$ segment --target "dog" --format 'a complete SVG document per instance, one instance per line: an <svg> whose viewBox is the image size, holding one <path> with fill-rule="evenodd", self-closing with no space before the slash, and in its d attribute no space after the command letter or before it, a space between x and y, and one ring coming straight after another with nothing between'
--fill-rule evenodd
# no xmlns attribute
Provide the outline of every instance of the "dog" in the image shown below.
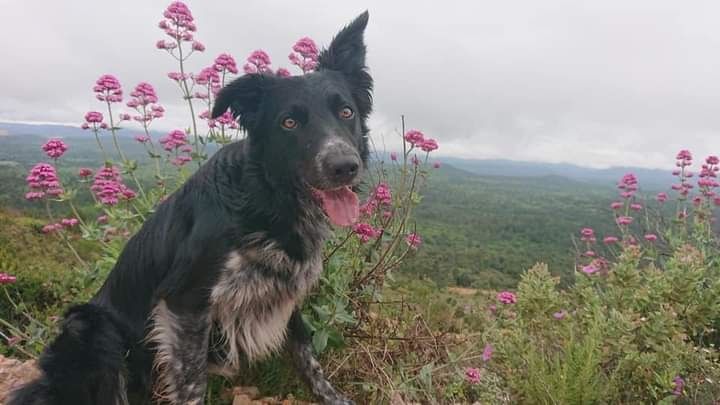
<svg viewBox="0 0 720 405"><path fill-rule="evenodd" d="M248 136L219 150L182 186L162 203L127 244L100 291L86 304L73 307L65 315L59 336L47 347L39 362L42 376L14 392L9 405L75 405L168 403L173 404L203 404L209 372L232 375L243 361L254 361L287 347L300 376L315 395L325 404L352 404L328 382L312 352L311 336L298 310L303 298L317 282L322 270L322 249L333 225L350 226L360 214L356 188L368 166L368 117L372 108L372 79L367 70L364 33L368 20L367 11L343 28L319 55L317 71L302 76L282 77L267 73L249 74L239 77L219 91L211 116L216 117L230 109Z"/></svg>

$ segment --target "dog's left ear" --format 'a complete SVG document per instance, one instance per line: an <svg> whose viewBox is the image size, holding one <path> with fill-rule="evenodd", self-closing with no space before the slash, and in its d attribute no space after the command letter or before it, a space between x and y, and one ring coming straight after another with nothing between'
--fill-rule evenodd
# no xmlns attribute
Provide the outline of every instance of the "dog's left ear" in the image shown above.
<svg viewBox="0 0 720 405"><path fill-rule="evenodd" d="M348 79L353 89L354 96L364 118L370 113L372 106L372 98L371 94L373 83L371 76L367 73L366 60L366 47L364 41L364 33L369 18L369 14L366 10L335 36L329 47L320 53L318 70L332 70L340 72Z"/></svg>

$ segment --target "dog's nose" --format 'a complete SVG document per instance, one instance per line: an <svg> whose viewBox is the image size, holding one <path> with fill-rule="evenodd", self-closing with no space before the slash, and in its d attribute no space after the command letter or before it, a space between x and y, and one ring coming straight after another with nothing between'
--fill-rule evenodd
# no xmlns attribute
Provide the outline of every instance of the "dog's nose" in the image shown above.
<svg viewBox="0 0 720 405"><path fill-rule="evenodd" d="M328 174L334 182L346 184L349 183L357 176L360 165L360 161L356 156L348 155L339 155L337 156L330 156L327 158L325 163Z"/></svg>

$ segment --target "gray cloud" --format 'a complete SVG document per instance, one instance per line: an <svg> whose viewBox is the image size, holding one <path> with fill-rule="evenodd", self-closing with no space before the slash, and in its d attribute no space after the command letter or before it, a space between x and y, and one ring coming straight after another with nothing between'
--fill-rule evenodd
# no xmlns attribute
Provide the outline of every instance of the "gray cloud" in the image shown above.
<svg viewBox="0 0 720 405"><path fill-rule="evenodd" d="M720 3L712 1L626 0L478 1L402 1L333 2L310 0L299 3L245 0L236 1L189 2L198 24L198 38L207 45L207 51L190 59L192 71L207 65L219 52L231 52L239 62L253 49L264 48L272 55L275 67L289 67L286 56L293 41L306 34L325 45L342 25L366 8L372 13L367 35L370 65L376 81L376 113L371 122L376 142L393 147L400 114L406 114L409 126L419 128L440 141L442 153L471 157L573 162L593 166L629 164L650 167L668 167L678 149L685 146L700 154L720 153L720 79L720 30L716 21ZM176 69L173 60L153 47L162 34L156 25L167 2L134 0L121 2L82 0L59 2L29 0L0 0L4 18L0 30L3 60L0 64L0 118L31 121L80 122L85 111L100 108L90 91L95 79L104 72L116 74L127 89L142 80L154 84L170 113L159 129L186 126L184 107L165 73Z"/></svg>

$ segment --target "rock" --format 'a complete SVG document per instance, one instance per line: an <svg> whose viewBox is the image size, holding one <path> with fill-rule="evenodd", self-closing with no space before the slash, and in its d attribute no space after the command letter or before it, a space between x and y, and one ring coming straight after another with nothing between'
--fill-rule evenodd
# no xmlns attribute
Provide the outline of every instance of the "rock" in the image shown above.
<svg viewBox="0 0 720 405"><path fill-rule="evenodd" d="M5 357L0 354L0 404L4 403L10 392L14 389L40 375L40 373L34 360L23 361Z"/></svg>

